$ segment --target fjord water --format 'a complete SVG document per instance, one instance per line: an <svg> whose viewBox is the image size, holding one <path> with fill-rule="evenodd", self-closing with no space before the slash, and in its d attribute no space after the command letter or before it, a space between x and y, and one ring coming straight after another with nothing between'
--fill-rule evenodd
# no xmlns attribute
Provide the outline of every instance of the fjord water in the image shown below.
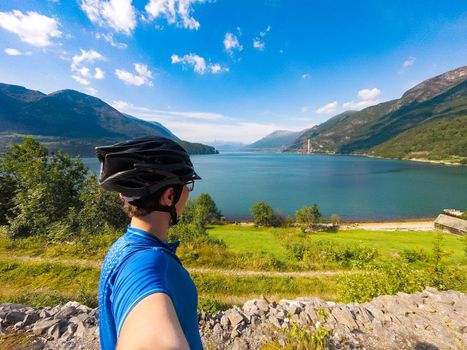
<svg viewBox="0 0 467 350"><path fill-rule="evenodd" d="M249 210L255 201L267 201L271 206L287 215L294 215L295 211L306 205L317 203L325 216L336 213L346 220L361 221L383 221L412 219L433 218L444 208L467 209L467 167L458 167L407 161L391 160L352 156L307 154L267 153L224 153L216 155L193 155L192 159L197 172L204 179L196 182L192 197L196 197L201 193L205 192L211 195L222 212L229 219L250 219ZM97 159L83 158L93 171L98 172Z"/></svg>

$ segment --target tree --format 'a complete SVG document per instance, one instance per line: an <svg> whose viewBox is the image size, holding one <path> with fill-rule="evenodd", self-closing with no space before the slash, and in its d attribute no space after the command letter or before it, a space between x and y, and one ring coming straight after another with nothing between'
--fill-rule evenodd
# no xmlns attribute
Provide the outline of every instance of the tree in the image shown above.
<svg viewBox="0 0 467 350"><path fill-rule="evenodd" d="M319 223L322 217L322 215L317 204L314 204L310 207L304 206L304 207L297 211L296 212L296 218L297 222L307 225L315 224Z"/></svg>
<svg viewBox="0 0 467 350"><path fill-rule="evenodd" d="M255 202L252 207L250 211L251 214L253 218L255 226L270 226L272 223L274 215L272 207L267 203L263 201L259 202Z"/></svg>
<svg viewBox="0 0 467 350"><path fill-rule="evenodd" d="M314 203L311 208L312 222L315 224L319 223L322 217L322 215L317 204L315 203Z"/></svg>
<svg viewBox="0 0 467 350"><path fill-rule="evenodd" d="M12 237L27 236L35 234L46 233L47 225L68 219L71 208L79 208L81 204L79 196L88 171L81 159L73 159L60 151L55 154L49 154L48 150L31 137L24 137L22 144L13 144L9 151L5 153L1 166L2 180L6 178L14 185L14 195L11 202L12 207L8 209L7 221L9 225L9 231Z"/></svg>
<svg viewBox="0 0 467 350"><path fill-rule="evenodd" d="M214 201L208 193L202 193L199 197L194 200L189 200L185 206L184 212L181 220L185 223L193 224L200 228L205 228L206 224L211 224L219 221L221 217L221 214L216 205Z"/></svg>
<svg viewBox="0 0 467 350"><path fill-rule="evenodd" d="M123 230L128 225L129 219L127 215L123 210L121 201L117 193L104 190L98 183L96 176L93 174L87 178L80 195L80 200L82 203L82 207L78 214L78 223L81 230L90 233L98 233L103 231L107 226L117 230Z"/></svg>
<svg viewBox="0 0 467 350"><path fill-rule="evenodd" d="M14 203L13 201L16 190L16 183L12 177L6 174L4 174L0 164L0 199L1 197L0 204L0 225L6 225L8 222L7 218Z"/></svg>

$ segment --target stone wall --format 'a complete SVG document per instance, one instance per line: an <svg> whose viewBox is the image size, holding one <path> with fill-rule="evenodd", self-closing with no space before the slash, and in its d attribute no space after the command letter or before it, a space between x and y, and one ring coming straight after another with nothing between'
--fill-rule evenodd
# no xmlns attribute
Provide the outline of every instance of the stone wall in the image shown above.
<svg viewBox="0 0 467 350"><path fill-rule="evenodd" d="M236 307L214 315L199 313L199 324L203 342L206 348L223 349L259 349L262 344L273 341L283 345L290 340L286 330L294 324L300 328L315 332L317 328L329 330L329 349L415 349L419 350L452 349L467 349L467 295L459 292L451 291L442 292L432 288L426 288L423 292L413 295L401 293L395 296L381 296L370 302L359 304L355 303L349 304L326 302L317 298L282 300L278 303L269 301L264 297L246 302L242 308ZM29 349L99 349L97 319L97 311L75 302L51 308L35 309L23 305L13 304L0 304L0 331L2 335L24 333L31 337Z"/></svg>

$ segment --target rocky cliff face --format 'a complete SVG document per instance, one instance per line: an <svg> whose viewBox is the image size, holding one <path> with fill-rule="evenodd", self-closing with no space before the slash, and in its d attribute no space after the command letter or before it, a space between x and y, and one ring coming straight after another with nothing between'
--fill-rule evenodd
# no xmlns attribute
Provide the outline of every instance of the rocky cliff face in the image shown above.
<svg viewBox="0 0 467 350"><path fill-rule="evenodd" d="M402 97L397 102L394 107L395 110L402 105L406 105L414 102L421 103L430 99L452 88L467 79L467 65L429 79L417 85L404 93Z"/></svg>
<svg viewBox="0 0 467 350"><path fill-rule="evenodd" d="M467 342L467 295L459 292L451 291L441 292L428 287L425 291L412 295L401 293L395 296L382 296L363 304L346 304L323 301L317 298L308 299L282 300L278 303L262 298L246 302L242 308L236 307L214 315L199 313L200 332L205 348L218 349L258 349L266 343L274 341L281 346L292 343L294 338L286 331L295 325L302 333L306 330L328 335L323 338L329 349L415 349L419 350L452 349L465 349ZM10 339L16 334L24 334L30 337L28 349L99 349L97 321L97 309L92 309L74 302L52 308L36 309L16 304L0 304L0 333L4 336L0 340L0 349L8 334Z"/></svg>

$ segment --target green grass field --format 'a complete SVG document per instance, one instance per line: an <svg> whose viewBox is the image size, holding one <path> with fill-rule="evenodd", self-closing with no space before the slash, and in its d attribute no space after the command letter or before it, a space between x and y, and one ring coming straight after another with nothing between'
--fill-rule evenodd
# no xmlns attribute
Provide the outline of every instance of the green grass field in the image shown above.
<svg viewBox="0 0 467 350"><path fill-rule="evenodd" d="M179 254L187 268L208 268L207 272L193 272L192 276L199 290L200 305L210 310L227 307L233 304L241 304L262 294L275 300L308 296L315 296L330 300L342 300L338 293L339 275L294 276L278 275L233 275L229 273L209 271L215 269L270 271L343 270L355 268L355 264L346 264L336 259L360 251L361 247L374 249L377 253L371 262L389 259L395 256L404 256L404 251L416 252L413 263L409 261L413 269L430 269L428 260L438 233L414 231L368 231L360 230L325 233L302 234L299 228L258 228L251 226L227 225L217 225L209 228L208 233L211 237L224 240L226 247L205 245L197 246L180 246ZM100 236L82 237L69 242L48 242L38 237L10 241L3 231L0 235L0 302L18 302L36 306L52 305L72 299L95 307L99 273L99 263L112 243L120 234L110 233ZM467 238L442 233L441 245L446 265L465 271L467 264ZM310 254L316 254L326 262L306 264L306 257L301 261L292 254L289 245L292 241L298 247L310 245ZM358 269L365 269L365 264L356 265ZM359 256L351 258L359 262ZM329 263L326 259L335 259Z"/></svg>
<svg viewBox="0 0 467 350"><path fill-rule="evenodd" d="M283 241L295 237L301 237L306 240L313 241L324 240L343 245L357 245L377 249L384 256L399 254L406 249L422 250L429 252L438 233L437 231L381 231L359 230L339 231L335 233L322 232L309 234L303 237L299 228L260 228L252 226L228 225L220 225L209 228L208 232L212 237L223 240L231 251L239 253L249 253L270 254L280 260L289 258ZM449 254L447 258L451 264L467 265L467 238L443 233L443 249Z"/></svg>

